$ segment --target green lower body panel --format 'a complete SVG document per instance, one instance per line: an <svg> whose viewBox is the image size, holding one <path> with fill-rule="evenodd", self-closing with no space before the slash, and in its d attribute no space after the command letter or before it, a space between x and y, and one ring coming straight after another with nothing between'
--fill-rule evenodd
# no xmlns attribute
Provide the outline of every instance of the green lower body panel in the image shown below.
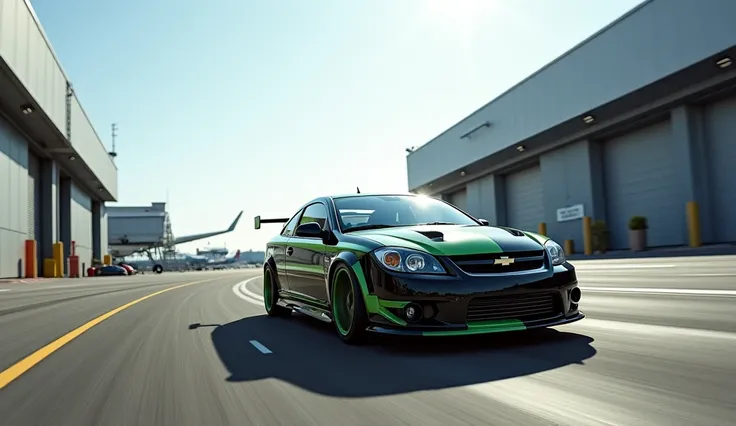
<svg viewBox="0 0 736 426"><path fill-rule="evenodd" d="M445 331L441 330L433 331L422 331L421 335L432 336L468 335L501 332L522 331L527 329L526 325L520 320L499 320L497 321L487 321L475 323L467 323L467 330L449 330Z"/></svg>
<svg viewBox="0 0 736 426"><path fill-rule="evenodd" d="M579 312L572 316L553 319L545 321L538 321L527 323L520 320L513 319L470 323L460 326L456 325L447 327L447 329L422 330L418 328L377 325L369 326L369 331L381 334L415 336L452 336L475 335L506 332L523 331L532 329L552 327L572 323L585 318L584 313Z"/></svg>

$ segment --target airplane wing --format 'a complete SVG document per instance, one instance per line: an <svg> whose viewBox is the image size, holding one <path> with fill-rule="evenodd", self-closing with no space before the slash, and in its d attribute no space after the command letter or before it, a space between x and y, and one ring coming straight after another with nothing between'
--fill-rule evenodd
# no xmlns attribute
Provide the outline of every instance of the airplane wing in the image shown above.
<svg viewBox="0 0 736 426"><path fill-rule="evenodd" d="M244 211L241 211L237 216L233 222L228 229L224 230L190 235L186 236L178 237L174 239L173 244L181 244L215 236L231 232L234 230L242 215Z"/></svg>

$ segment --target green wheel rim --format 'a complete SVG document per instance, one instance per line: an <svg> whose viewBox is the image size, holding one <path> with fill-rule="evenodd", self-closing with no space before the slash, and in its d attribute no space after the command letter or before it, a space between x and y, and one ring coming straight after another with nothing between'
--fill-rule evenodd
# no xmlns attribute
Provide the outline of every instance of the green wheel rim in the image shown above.
<svg viewBox="0 0 736 426"><path fill-rule="evenodd" d="M339 270L335 276L333 287L333 298L332 302L333 308L333 317L338 330L343 335L347 335L351 330L355 309L355 295L349 275L345 270Z"/></svg>
<svg viewBox="0 0 736 426"><path fill-rule="evenodd" d="M266 309L269 313L271 309L273 296L272 292L271 273L268 269L264 272L263 283L263 289L264 303Z"/></svg>

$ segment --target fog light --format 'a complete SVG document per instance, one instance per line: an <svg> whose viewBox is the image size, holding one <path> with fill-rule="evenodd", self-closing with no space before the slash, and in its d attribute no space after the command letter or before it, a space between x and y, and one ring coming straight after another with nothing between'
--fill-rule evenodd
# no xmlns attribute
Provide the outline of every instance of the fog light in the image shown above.
<svg viewBox="0 0 736 426"><path fill-rule="evenodd" d="M570 290L570 301L573 303L578 304L581 298L581 292L580 288L576 287Z"/></svg>
<svg viewBox="0 0 736 426"><path fill-rule="evenodd" d="M420 305L413 303L409 303L404 309L404 315L408 322L417 322L421 319L423 315L423 311Z"/></svg>

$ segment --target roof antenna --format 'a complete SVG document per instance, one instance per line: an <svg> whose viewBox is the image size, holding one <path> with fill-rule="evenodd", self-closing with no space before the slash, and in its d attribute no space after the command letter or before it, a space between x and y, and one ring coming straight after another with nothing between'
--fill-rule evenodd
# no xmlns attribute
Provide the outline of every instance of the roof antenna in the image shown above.
<svg viewBox="0 0 736 426"><path fill-rule="evenodd" d="M356 187L358 195L359 194L361 193L359 187Z"/></svg>

